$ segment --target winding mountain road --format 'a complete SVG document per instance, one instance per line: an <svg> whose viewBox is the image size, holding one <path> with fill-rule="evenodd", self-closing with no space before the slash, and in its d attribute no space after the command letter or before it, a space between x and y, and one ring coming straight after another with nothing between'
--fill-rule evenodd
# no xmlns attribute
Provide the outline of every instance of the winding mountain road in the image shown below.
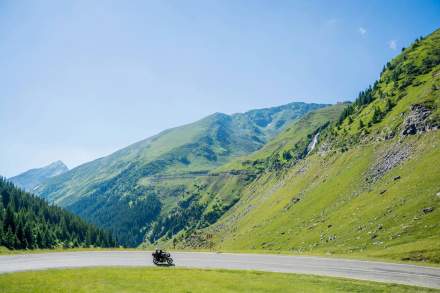
<svg viewBox="0 0 440 293"><path fill-rule="evenodd" d="M316 257L277 255L251 254L174 252L172 255L177 267L210 268L257 270L262 271L307 274L348 278L428 287L440 289L440 268L427 267L405 264L396 264L380 262ZM35 254L27 254L0 256L0 273L6 273L31 270L37 270L53 268L67 268L101 266L152 266L151 252L141 251L101 251L99 252L70 252Z"/></svg>

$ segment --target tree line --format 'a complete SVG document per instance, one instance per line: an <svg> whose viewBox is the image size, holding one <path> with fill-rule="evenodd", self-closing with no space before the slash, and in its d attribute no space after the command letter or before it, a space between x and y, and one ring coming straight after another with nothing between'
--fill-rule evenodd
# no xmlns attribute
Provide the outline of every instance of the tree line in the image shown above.
<svg viewBox="0 0 440 293"><path fill-rule="evenodd" d="M50 205L44 200L26 192L18 188L4 178L0 177L0 246L4 246L10 249L26 249L62 247L66 248L77 247L115 247L117 242L110 232L104 230L87 223L77 216L54 205Z"/></svg>
<svg viewBox="0 0 440 293"><path fill-rule="evenodd" d="M368 121L368 126L380 122L383 117L393 108L395 104L404 94L406 88L414 83L416 77L430 72L433 68L440 64L440 47L437 40L429 42L421 42L426 39L422 37L416 39L414 43L407 49L402 47L402 53L393 60L387 63L383 68L379 79L371 86L360 92L354 102L348 105L341 114L336 124L340 126L347 118L349 125L352 121L352 115L356 114L376 99L385 100L386 104L384 108L376 106L373 110L371 121ZM423 50L426 51L426 55L422 60L409 54L415 51L419 46L423 46ZM383 87L388 84L392 85L388 92L384 92ZM360 120L360 128L364 128L364 122ZM417 56L423 54L419 52Z"/></svg>

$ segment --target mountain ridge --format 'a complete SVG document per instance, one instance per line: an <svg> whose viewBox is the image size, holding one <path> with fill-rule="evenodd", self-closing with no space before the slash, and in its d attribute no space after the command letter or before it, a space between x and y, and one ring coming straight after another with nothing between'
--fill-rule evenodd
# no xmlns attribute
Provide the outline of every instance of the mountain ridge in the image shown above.
<svg viewBox="0 0 440 293"><path fill-rule="evenodd" d="M292 121L297 120L309 111L327 106L323 104L296 102L285 105L229 115L220 113L215 113L192 123L162 131L158 134L130 145L107 156L81 165L62 175L52 178L35 190L36 194L50 201L60 205L105 228L112 228L107 225L116 225L115 231L122 233L117 235L119 239L126 237L130 245L142 243L143 234L142 229L148 229L149 223L158 217L158 213L162 214L176 205L175 195L189 188L179 183L171 183L166 186L149 182L149 175L164 175L185 172L207 172L223 164L236 157L255 151ZM104 210L110 210L114 212L112 220ZM130 230L128 236L120 231ZM131 226L130 221L137 223ZM144 214L138 218L137 214ZM137 209L131 209L134 205ZM123 213L131 215L127 217Z"/></svg>
<svg viewBox="0 0 440 293"><path fill-rule="evenodd" d="M50 178L64 173L69 170L67 166L60 160L57 160L45 166L38 168L34 168L26 171L10 178L8 180L27 191L32 191L42 183L46 180Z"/></svg>

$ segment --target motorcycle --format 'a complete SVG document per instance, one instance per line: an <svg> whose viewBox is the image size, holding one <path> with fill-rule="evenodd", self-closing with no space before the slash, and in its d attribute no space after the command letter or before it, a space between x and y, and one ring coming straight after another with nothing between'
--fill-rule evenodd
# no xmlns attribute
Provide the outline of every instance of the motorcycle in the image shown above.
<svg viewBox="0 0 440 293"><path fill-rule="evenodd" d="M156 265L162 265L164 264L173 265L173 260L170 255L170 253L164 252L154 252L152 253L153 259L153 263Z"/></svg>

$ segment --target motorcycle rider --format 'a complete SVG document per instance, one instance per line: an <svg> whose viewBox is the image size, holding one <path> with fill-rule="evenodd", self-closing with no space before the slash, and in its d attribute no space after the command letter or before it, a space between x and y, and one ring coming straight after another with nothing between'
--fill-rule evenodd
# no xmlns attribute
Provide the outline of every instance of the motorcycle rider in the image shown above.
<svg viewBox="0 0 440 293"><path fill-rule="evenodd" d="M167 253L161 249L156 248L154 252L152 253L153 259L153 263L157 265L158 265L165 262L169 265L173 265L173 259L171 258L169 253Z"/></svg>

